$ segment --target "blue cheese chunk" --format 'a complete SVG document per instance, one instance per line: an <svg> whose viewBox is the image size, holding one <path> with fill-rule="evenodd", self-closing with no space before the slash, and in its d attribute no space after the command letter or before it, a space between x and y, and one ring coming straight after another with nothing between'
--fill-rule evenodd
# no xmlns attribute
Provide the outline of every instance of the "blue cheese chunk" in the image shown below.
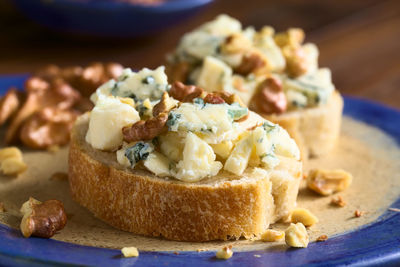
<svg viewBox="0 0 400 267"><path fill-rule="evenodd" d="M322 68L313 73L303 75L295 79L293 79L286 77L283 78L283 87L285 91L288 101L289 105L296 107L303 106L310 107L315 106L326 103L334 90L334 86L331 80L331 73L329 69L325 68ZM308 99L307 100L306 105L304 102L304 98ZM303 95L305 97L301 97L299 94ZM296 93L288 93L291 91Z"/></svg>
<svg viewBox="0 0 400 267"><path fill-rule="evenodd" d="M183 158L176 166L176 171L174 177L180 180L190 182L194 182L202 179L209 176L216 176L222 167L222 163L216 160L215 162L216 156L212 148L208 144L198 137L193 133L189 132L187 135L183 152Z"/></svg>
<svg viewBox="0 0 400 267"><path fill-rule="evenodd" d="M200 73L196 84L206 90L210 92L216 91L220 91L224 90L224 85L231 83L232 70L227 64L220 60L216 58L211 56L207 56L204 61L203 66Z"/></svg>
<svg viewBox="0 0 400 267"><path fill-rule="evenodd" d="M118 99L113 97L99 98L96 105L90 113L89 128L86 136L86 140L93 148L101 150L114 150L121 146L123 141L122 128L132 124L140 120L139 114L131 105L123 103Z"/></svg>
<svg viewBox="0 0 400 267"><path fill-rule="evenodd" d="M234 120L246 115L248 112L247 108L238 107L237 105L219 104L207 104L203 105L187 103L183 103L180 107L171 111L167 123L170 131L177 132L185 132L189 131L197 133L203 140L210 144L216 144L220 142L235 139L242 130L240 128L237 123L234 123Z"/></svg>

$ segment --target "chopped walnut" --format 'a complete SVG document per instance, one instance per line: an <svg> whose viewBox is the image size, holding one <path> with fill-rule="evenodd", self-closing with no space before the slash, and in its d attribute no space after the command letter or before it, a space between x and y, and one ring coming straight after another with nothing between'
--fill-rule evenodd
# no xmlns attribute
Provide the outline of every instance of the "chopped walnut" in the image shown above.
<svg viewBox="0 0 400 267"><path fill-rule="evenodd" d="M336 192L341 191L349 187L351 183L353 178L351 174L343 170L334 170L314 169L309 172L307 179L307 186L312 190L322 195L330 195Z"/></svg>
<svg viewBox="0 0 400 267"><path fill-rule="evenodd" d="M145 121L143 120L137 122L129 127L124 127L122 130L124 138L124 141L129 142L144 140L150 140L154 138L160 134L165 130L165 126L168 119L168 113L163 112L156 117L151 118Z"/></svg>
<svg viewBox="0 0 400 267"><path fill-rule="evenodd" d="M287 102L286 97L283 91L281 82L279 79L272 77L266 79L261 83L259 84L253 97L252 102L254 106L254 109L261 113L269 114L276 113L280 113L284 112L287 108Z"/></svg>
<svg viewBox="0 0 400 267"><path fill-rule="evenodd" d="M184 85L183 83L179 82L174 82L169 92L170 95L177 100L181 101L182 102L190 102L195 98L199 97L203 94L203 90L199 87L192 85Z"/></svg>
<svg viewBox="0 0 400 267"><path fill-rule="evenodd" d="M343 199L341 196L337 196L339 197L334 198L336 197L332 198L331 203L331 204L336 206L343 207L347 204Z"/></svg>
<svg viewBox="0 0 400 267"><path fill-rule="evenodd" d="M224 54L240 54L251 49L251 43L249 39L245 37L242 34L234 33L225 38L225 40L221 46L221 52Z"/></svg>
<svg viewBox="0 0 400 267"><path fill-rule="evenodd" d="M239 66L234 69L234 72L239 74L245 76L249 75L251 73L255 73L267 66L266 60L263 57L260 53L251 53L243 56L242 60Z"/></svg>
<svg viewBox="0 0 400 267"><path fill-rule="evenodd" d="M70 131L72 128L75 120L79 114L77 112L66 110L62 110L55 108L46 108L30 117L24 124L21 129L20 136L21 141L26 145L32 148L41 149L56 145L64 145L68 143L70 138Z"/></svg>
<svg viewBox="0 0 400 267"><path fill-rule="evenodd" d="M300 76L304 74L308 71L308 64L307 60L306 55L303 48L301 47L293 47L287 46L282 49L282 51L284 56L286 60L286 72L292 77L296 77Z"/></svg>
<svg viewBox="0 0 400 267"><path fill-rule="evenodd" d="M326 235L323 235L319 236L316 240L316 242L322 242L327 240L328 238L328 236Z"/></svg>
<svg viewBox="0 0 400 267"><path fill-rule="evenodd" d="M365 213L363 211L357 210L354 212L354 216L356 217L360 217Z"/></svg>
<svg viewBox="0 0 400 267"><path fill-rule="evenodd" d="M295 224L291 223L291 225L286 229L285 234L285 241L288 246L293 247L300 248L307 247L309 242L309 237L307 231L305 227L302 223L297 223Z"/></svg>
<svg viewBox="0 0 400 267"><path fill-rule="evenodd" d="M139 256L139 252L137 248L135 247L125 247L121 249L121 253L122 253L124 257L137 257Z"/></svg>
<svg viewBox="0 0 400 267"><path fill-rule="evenodd" d="M21 206L21 212L24 214L20 227L22 233L24 237L30 237L31 235L45 238L49 238L53 236L56 232L64 228L67 221L67 217L64 208L63 203L58 200L48 200L43 203L33 198L31 198Z"/></svg>
<svg viewBox="0 0 400 267"><path fill-rule="evenodd" d="M303 42L305 37L305 34L303 30L299 28L289 28L286 32L278 33L275 35L274 39L277 45L281 47L289 46L290 47L296 47L300 46Z"/></svg>
<svg viewBox="0 0 400 267"><path fill-rule="evenodd" d="M221 249L217 251L216 256L218 259L222 259L226 260L232 257L233 254L232 245L228 245L230 246L226 246Z"/></svg>
<svg viewBox="0 0 400 267"><path fill-rule="evenodd" d="M23 160L22 153L17 147L8 147L0 149L0 171L6 175L17 175L26 171L27 167L27 166Z"/></svg>
<svg viewBox="0 0 400 267"><path fill-rule="evenodd" d="M304 226L309 227L315 224L319 221L317 217L310 212L309 210L302 208L297 208L293 210L291 214L291 222L293 223L297 223L299 222L303 224Z"/></svg>
<svg viewBox="0 0 400 267"><path fill-rule="evenodd" d="M215 93L208 93L204 99L205 104L206 103L215 104L221 104L225 103L225 101L222 97Z"/></svg>
<svg viewBox="0 0 400 267"><path fill-rule="evenodd" d="M285 237L285 233L284 231L269 229L267 229L261 236L261 240L265 242L273 242L281 240Z"/></svg>
<svg viewBox="0 0 400 267"><path fill-rule="evenodd" d="M17 91L15 88L11 88L0 100L0 126L7 121L7 119L11 117L15 112L18 108L20 104L20 100L19 100Z"/></svg>
<svg viewBox="0 0 400 267"><path fill-rule="evenodd" d="M153 108L152 112L154 117L156 117L161 113L165 112L167 113L177 105L177 102L170 98L168 93L166 92L165 91L159 103L156 104Z"/></svg>

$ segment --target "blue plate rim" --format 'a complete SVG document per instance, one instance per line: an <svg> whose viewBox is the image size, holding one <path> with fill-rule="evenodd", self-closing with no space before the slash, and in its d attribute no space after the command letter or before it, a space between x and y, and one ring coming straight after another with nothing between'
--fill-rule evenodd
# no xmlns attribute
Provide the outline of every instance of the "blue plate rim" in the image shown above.
<svg viewBox="0 0 400 267"><path fill-rule="evenodd" d="M215 252L211 251L203 252L180 252L179 256L171 252L142 252L138 258L122 258L119 250L78 245L50 239L32 238L27 239L23 238L19 231L4 225L0 224L0 265L14 266L35 265L75 265L98 266L113 266L117 265L130 266L135 264L152 266L166 263L176 266L207 266L211 263L216 266L229 264L234 266L246 264L258 266L266 263L270 266L298 266L302 265L313 266L348 265L367 266L400 265L400 213L388 210L375 221L352 231L331 237L327 241L320 243L311 243L307 249L289 249L282 251L273 249L235 253L233 257L227 261L222 261L215 259ZM344 114L382 129L396 140L400 145L400 110L371 101L345 95L345 103ZM16 75L0 75L0 95L2 95L9 86L21 87L28 74ZM390 206L400 209L400 198ZM261 257L254 257L255 253Z"/></svg>

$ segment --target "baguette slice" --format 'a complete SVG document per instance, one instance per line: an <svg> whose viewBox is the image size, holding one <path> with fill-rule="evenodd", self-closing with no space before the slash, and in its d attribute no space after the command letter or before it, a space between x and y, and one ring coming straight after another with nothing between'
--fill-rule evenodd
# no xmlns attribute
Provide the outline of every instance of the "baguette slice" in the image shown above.
<svg viewBox="0 0 400 267"><path fill-rule="evenodd" d="M273 115L259 114L268 120L269 120L282 126L296 142L300 150L302 159L306 160L310 157L318 157L327 154L335 145L339 136L343 106L343 99L338 91L334 91L326 104L318 107L304 109L295 111L291 111L281 114L271 114Z"/></svg>
<svg viewBox="0 0 400 267"><path fill-rule="evenodd" d="M88 126L88 114L84 114L77 120L72 133L69 156L69 181L73 198L79 203L88 209L97 217L115 227L127 231L148 236L162 236L168 239L183 241L197 241L224 240L243 237L250 238L259 235L267 229L270 223L287 217L296 204L296 199L302 174L302 164L298 161L281 157L281 163L274 171L267 171L257 168L250 168L240 177L225 173L194 183L187 183L167 178L159 178L144 170L133 170L124 168L118 164L114 153L104 152L92 148L85 141L85 136Z"/></svg>

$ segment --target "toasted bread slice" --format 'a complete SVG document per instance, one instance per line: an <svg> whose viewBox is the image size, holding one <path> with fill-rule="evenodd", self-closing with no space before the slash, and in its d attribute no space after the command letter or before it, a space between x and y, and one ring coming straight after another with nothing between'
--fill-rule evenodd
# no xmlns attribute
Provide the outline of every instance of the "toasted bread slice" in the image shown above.
<svg viewBox="0 0 400 267"><path fill-rule="evenodd" d="M117 228L138 234L150 236L162 236L168 239L184 241L196 241L223 240L242 237L249 238L259 235L268 228L269 224L287 217L296 204L297 195L302 173L302 163L296 160L282 157L280 165L271 171L255 168L250 168L240 177L224 172L212 177L193 183L187 183L168 178L159 178L147 171L127 169L118 164L115 153L105 152L93 149L84 139L88 126L88 113L78 119L72 132L69 156L69 179L72 196L76 201L90 210L95 216Z"/></svg>
<svg viewBox="0 0 400 267"><path fill-rule="evenodd" d="M317 157L328 153L335 145L339 136L343 106L343 99L338 91L334 91L326 104L312 108L307 108L299 110L286 112L282 114L262 115L266 119L278 124L283 127L296 142L300 150L302 159L305 160L311 157Z"/></svg>

